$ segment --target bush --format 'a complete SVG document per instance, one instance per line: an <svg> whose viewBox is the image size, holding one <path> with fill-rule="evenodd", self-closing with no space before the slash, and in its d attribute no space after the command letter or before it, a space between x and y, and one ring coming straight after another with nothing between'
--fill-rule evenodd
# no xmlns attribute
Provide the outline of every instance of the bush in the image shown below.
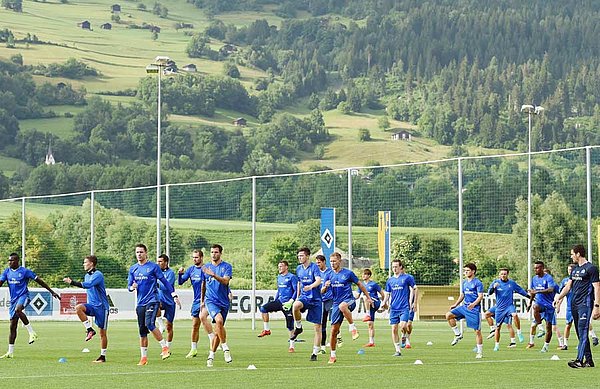
<svg viewBox="0 0 600 389"><path fill-rule="evenodd" d="M364 142L370 141L371 140L370 131L367 129L361 128L360 130L359 128L359 133L358 135L359 141Z"/></svg>

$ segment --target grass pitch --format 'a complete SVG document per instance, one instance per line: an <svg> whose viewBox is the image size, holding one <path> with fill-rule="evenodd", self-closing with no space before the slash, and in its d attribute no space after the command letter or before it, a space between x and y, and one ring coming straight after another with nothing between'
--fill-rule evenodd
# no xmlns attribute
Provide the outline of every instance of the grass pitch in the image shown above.
<svg viewBox="0 0 600 389"><path fill-rule="evenodd" d="M34 327L41 339L28 346L26 330L19 328L14 359L0 360L0 379L5 387L34 386L41 388L62 388L82 385L88 388L184 387L182 385L225 387L284 387L288 388L325 387L355 387L363 384L372 387L540 387L561 387L575 383L578 388L597 387L597 369L570 369L565 362L575 357L576 337L571 335L569 351L556 351L556 339L551 343L550 353L540 353L541 341L536 338L536 349L526 350L523 343L514 349L507 349L508 334L503 331L500 352L492 352L493 340L484 341L484 359L476 360L473 352L474 338L471 330L465 331L465 337L455 348L449 345L453 335L445 322L416 322L412 342L413 349L403 350L402 357L392 357L394 351L390 338L390 329L385 320L376 321L376 347L364 349L364 354L357 353L366 341L367 332L365 323L357 322L361 337L356 341L351 341L345 323L342 327L345 343L337 352L338 362L333 365L327 365L328 355L320 355L318 362L310 362L311 344L310 327L305 324L304 343L296 343L296 353L290 354L287 350L287 332L282 321L271 321L272 336L260 339L256 337L262 327L261 321L257 321L257 330L252 331L250 321L231 321L227 323L228 341L234 361L230 364L223 362L222 352L217 353L214 368L206 368L207 339L203 332L200 340L198 358L185 359L189 346L190 321L182 320L175 323L175 336L171 358L161 362L159 345L154 340L150 341L148 366L137 366L139 353L136 323L132 321L111 321L109 328L109 348L105 365L91 363L99 355L99 337L84 343L84 328L77 322L33 322ZM0 331L7 335L9 324L5 321L0 324ZM559 355L560 361L551 360L552 355ZM89 348L91 353L82 353L82 348ZM421 360L424 365L414 365L415 360ZM246 369L251 364L256 366L256 370ZM59 358L66 358L66 363L60 363Z"/></svg>

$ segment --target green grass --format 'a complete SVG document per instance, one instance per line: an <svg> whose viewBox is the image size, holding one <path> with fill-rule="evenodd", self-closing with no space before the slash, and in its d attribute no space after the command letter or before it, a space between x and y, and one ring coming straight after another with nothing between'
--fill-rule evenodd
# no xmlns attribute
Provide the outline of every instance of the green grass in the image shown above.
<svg viewBox="0 0 600 389"><path fill-rule="evenodd" d="M6 176L10 177L21 167L27 166L26 163L18 159L0 155L0 166L2 166L1 172Z"/></svg>
<svg viewBox="0 0 600 389"><path fill-rule="evenodd" d="M507 349L507 332L502 333L502 350L492 353L493 344L491 340L484 341L484 359L476 360L472 351L474 337L471 331L465 332L465 339L453 348L449 344L453 334L444 322L415 322L411 350L403 350L403 357L391 357L394 351L390 338L390 328L384 320L376 321L376 347L367 349L364 355L356 354L366 339L366 326L361 322L357 324L362 337L355 342L351 341L343 324L344 346L338 349L336 365L327 365L328 355L322 355L317 362L310 362L311 342L296 343L296 353L287 353L287 332L282 321L272 321L272 336L260 339L255 336L263 326L257 321L258 330L252 331L250 321L228 321L226 326L233 362L228 365L222 360L222 353L218 351L213 369L206 368L207 343L205 333L201 334L198 358L184 359L189 349L190 320L175 322L175 335L171 358L161 362L159 355L160 349L157 341L150 340L148 366L135 366L140 358L136 324L131 321L112 321L109 326L109 345L106 363L99 365L91 363L99 353L99 336L87 343L83 339L84 329L78 322L34 322L34 326L41 339L28 346L26 331L20 327L13 360L0 360L0 378L6 387L34 385L45 388L60 388L83 385L87 388L105 388L109 386L121 388L202 386L246 388L282 387L291 388L322 387L356 387L361 384L377 387L457 388L462 387L539 387L541 382L548 387L563 387L574 384L579 388L597 388L597 373L594 369L572 370L565 363L575 355L576 336L572 334L569 351L555 351L556 341L552 340L550 353L539 353L540 341L535 349L527 350L521 345L514 349ZM310 341L310 331L306 325L304 339ZM554 353L560 357L559 361L549 360ZM257 370L246 370L250 364L255 365ZM82 348L90 348L90 353L81 353ZM416 359L423 361L423 365L414 365ZM59 358L66 358L66 363L58 363ZM2 325L7 331L8 323L3 321ZM430 340L434 345L426 346Z"/></svg>
<svg viewBox="0 0 600 389"><path fill-rule="evenodd" d="M25 131L35 129L41 132L50 133L63 139L69 139L74 137L76 133L73 129L74 118L60 117L54 117L56 118L40 119L33 119L21 120L19 124L21 131Z"/></svg>

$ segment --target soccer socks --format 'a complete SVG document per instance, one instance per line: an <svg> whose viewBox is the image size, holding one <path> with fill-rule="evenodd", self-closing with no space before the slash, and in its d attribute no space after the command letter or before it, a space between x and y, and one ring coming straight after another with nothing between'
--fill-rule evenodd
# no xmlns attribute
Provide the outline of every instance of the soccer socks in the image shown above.
<svg viewBox="0 0 600 389"><path fill-rule="evenodd" d="M302 328L302 324L301 320L296 320L295 323L295 328Z"/></svg>
<svg viewBox="0 0 600 389"><path fill-rule="evenodd" d="M356 330L356 326L353 322L352 324L349 324L349 331L351 332L355 330Z"/></svg>
<svg viewBox="0 0 600 389"><path fill-rule="evenodd" d="M294 340L290 340L289 343L289 347L290 349L294 349L295 347L295 342Z"/></svg>
<svg viewBox="0 0 600 389"><path fill-rule="evenodd" d="M191 342L191 350L197 350L197 342Z"/></svg>
<svg viewBox="0 0 600 389"><path fill-rule="evenodd" d="M596 338L597 337L594 329L590 329L589 332L589 333L592 338Z"/></svg>
<svg viewBox="0 0 600 389"><path fill-rule="evenodd" d="M167 347L167 342L163 337L163 339L159 341L159 343L161 346L162 347Z"/></svg>
<svg viewBox="0 0 600 389"><path fill-rule="evenodd" d="M331 358L336 358L336 352L335 350L331 350L330 354Z"/></svg>
<svg viewBox="0 0 600 389"><path fill-rule="evenodd" d="M514 338L510 338L510 343L513 344L511 343L516 343L516 339Z"/></svg>
<svg viewBox="0 0 600 389"><path fill-rule="evenodd" d="M141 358L147 358L147 352L148 348L146 347L140 347L141 354Z"/></svg>
<svg viewBox="0 0 600 389"><path fill-rule="evenodd" d="M401 351L401 343L394 343L395 348L396 352L400 353Z"/></svg>
<svg viewBox="0 0 600 389"><path fill-rule="evenodd" d="M564 343L564 341L563 337L558 337L558 345L559 347L563 347Z"/></svg>
<svg viewBox="0 0 600 389"><path fill-rule="evenodd" d="M8 352L9 354L13 354L14 352L14 344L9 344L8 347Z"/></svg>
<svg viewBox="0 0 600 389"><path fill-rule="evenodd" d="M101 349L101 351L100 355L102 356L106 356L107 349Z"/></svg>
<svg viewBox="0 0 600 389"><path fill-rule="evenodd" d="M482 354L483 350L483 344L478 344L476 345L477 353L478 354Z"/></svg>
<svg viewBox="0 0 600 389"><path fill-rule="evenodd" d="M369 337L369 343L375 344L374 343L374 337Z"/></svg>
<svg viewBox="0 0 600 389"><path fill-rule="evenodd" d="M452 326L452 331L453 331L455 336L460 336L461 334L459 329L458 326L454 326L453 328Z"/></svg>
<svg viewBox="0 0 600 389"><path fill-rule="evenodd" d="M27 330L30 335L34 333L35 333L35 332L32 327L30 322L30 324L28 324L24 326Z"/></svg>
<svg viewBox="0 0 600 389"><path fill-rule="evenodd" d="M229 348L227 344L225 343L221 343L221 347L223 351L229 351Z"/></svg>
<svg viewBox="0 0 600 389"><path fill-rule="evenodd" d="M167 346L170 350L172 342L167 341Z"/></svg>
<svg viewBox="0 0 600 389"><path fill-rule="evenodd" d="M534 343L535 335L530 335L530 339L529 343L532 344Z"/></svg>
<svg viewBox="0 0 600 389"><path fill-rule="evenodd" d="M209 354L208 359L214 359L215 355L215 351L214 353L212 350L210 352L209 350Z"/></svg>
<svg viewBox="0 0 600 389"><path fill-rule="evenodd" d="M568 338L565 337L563 340L564 346L568 346Z"/></svg>
<svg viewBox="0 0 600 389"><path fill-rule="evenodd" d="M165 323L162 317L158 317L157 319L156 317L156 322L158 326L159 330L161 333L165 331L166 328Z"/></svg>
<svg viewBox="0 0 600 389"><path fill-rule="evenodd" d="M83 326L87 329L91 329L92 328L92 324L91 320L88 319L82 322Z"/></svg>
<svg viewBox="0 0 600 389"><path fill-rule="evenodd" d="M313 346L313 353L314 355L318 355L320 350L320 346Z"/></svg>
<svg viewBox="0 0 600 389"><path fill-rule="evenodd" d="M270 331L270 327L269 322L263 322L263 327L265 331Z"/></svg>

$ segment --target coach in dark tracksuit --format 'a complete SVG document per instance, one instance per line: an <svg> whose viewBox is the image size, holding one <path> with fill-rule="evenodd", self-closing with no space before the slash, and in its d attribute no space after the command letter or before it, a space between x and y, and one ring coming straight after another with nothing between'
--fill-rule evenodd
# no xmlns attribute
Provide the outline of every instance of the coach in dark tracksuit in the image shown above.
<svg viewBox="0 0 600 389"><path fill-rule="evenodd" d="M600 316L600 285L598 268L590 263L585 257L586 253L584 247L580 245L575 245L571 251L571 258L577 265L570 274L570 279L556 300L555 305L559 306L566 295L571 289L573 292L571 304L571 309L577 334L579 340L577 358L568 362L568 366L572 368L582 368L595 367L592 356L588 332L591 318L598 319Z"/></svg>

